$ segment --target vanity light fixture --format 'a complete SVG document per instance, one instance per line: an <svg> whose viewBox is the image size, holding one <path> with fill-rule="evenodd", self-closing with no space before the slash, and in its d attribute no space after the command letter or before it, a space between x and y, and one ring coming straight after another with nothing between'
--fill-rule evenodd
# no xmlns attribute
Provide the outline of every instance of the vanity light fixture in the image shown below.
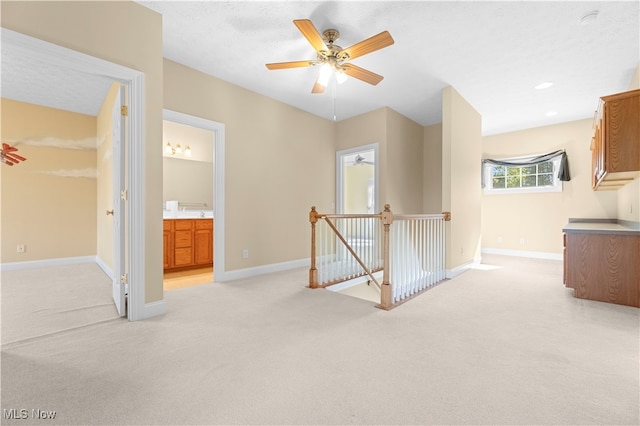
<svg viewBox="0 0 640 426"><path fill-rule="evenodd" d="M182 154L187 157L191 157L191 149L189 145L186 146L184 150L183 149L180 144L176 144L175 148L169 141L165 146L165 153L171 155Z"/></svg>

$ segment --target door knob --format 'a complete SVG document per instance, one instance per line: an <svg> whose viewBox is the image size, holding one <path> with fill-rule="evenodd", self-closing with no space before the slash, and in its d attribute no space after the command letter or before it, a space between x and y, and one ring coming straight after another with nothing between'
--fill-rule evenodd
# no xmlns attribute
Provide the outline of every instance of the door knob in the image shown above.
<svg viewBox="0 0 640 426"><path fill-rule="evenodd" d="M106 215L114 215L114 210L112 209L113 210L108 210L106 211Z"/></svg>

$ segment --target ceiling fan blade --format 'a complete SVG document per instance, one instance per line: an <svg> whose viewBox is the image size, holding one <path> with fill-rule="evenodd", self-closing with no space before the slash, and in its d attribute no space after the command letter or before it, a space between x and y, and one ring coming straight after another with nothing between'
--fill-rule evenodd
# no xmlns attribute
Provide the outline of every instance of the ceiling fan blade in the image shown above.
<svg viewBox="0 0 640 426"><path fill-rule="evenodd" d="M293 61L289 62L271 63L265 65L270 70L286 69L291 68L306 67L314 65L315 63L314 61L307 60L303 61Z"/></svg>
<svg viewBox="0 0 640 426"><path fill-rule="evenodd" d="M388 31L384 31L378 34L346 48L339 52L337 56L342 59L346 55L349 57L345 59L353 59L394 44L394 40L393 39Z"/></svg>
<svg viewBox="0 0 640 426"><path fill-rule="evenodd" d="M325 86L319 83L319 77L314 84L313 88L312 89L312 94L316 94L323 93L325 89Z"/></svg>
<svg viewBox="0 0 640 426"><path fill-rule="evenodd" d="M310 20L306 19L300 20L294 20L293 22L300 31L312 46L317 52L323 51L327 51L328 49L322 37L313 24Z"/></svg>
<svg viewBox="0 0 640 426"><path fill-rule="evenodd" d="M346 74L351 77L356 78L370 84L375 85L382 81L384 77L360 67L349 63L341 66Z"/></svg>

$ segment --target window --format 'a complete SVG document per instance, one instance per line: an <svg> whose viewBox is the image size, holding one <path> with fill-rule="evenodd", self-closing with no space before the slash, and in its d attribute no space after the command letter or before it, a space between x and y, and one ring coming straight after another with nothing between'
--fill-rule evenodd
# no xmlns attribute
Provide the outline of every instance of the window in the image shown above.
<svg viewBox="0 0 640 426"><path fill-rule="evenodd" d="M514 193L537 192L558 192L562 191L562 182L557 178L558 170L561 158L557 157L547 161L531 164L527 164L527 158L521 159L507 159L494 162L485 161L483 165L484 185L484 193ZM504 163L511 163L509 166Z"/></svg>

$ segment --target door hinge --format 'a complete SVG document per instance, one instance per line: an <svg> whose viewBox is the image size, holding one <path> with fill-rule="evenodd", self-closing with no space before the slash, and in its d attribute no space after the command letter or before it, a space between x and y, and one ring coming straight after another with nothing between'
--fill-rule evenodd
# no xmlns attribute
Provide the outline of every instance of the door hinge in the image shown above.
<svg viewBox="0 0 640 426"><path fill-rule="evenodd" d="M120 196L121 200L126 201L127 201L128 195L127 190L121 190L120 192Z"/></svg>
<svg viewBox="0 0 640 426"><path fill-rule="evenodd" d="M122 105L121 108L121 115L124 116L128 116L128 106L124 105Z"/></svg>
<svg viewBox="0 0 640 426"><path fill-rule="evenodd" d="M125 273L120 276L120 283L123 284L127 284L128 282L128 275L129 274Z"/></svg>

